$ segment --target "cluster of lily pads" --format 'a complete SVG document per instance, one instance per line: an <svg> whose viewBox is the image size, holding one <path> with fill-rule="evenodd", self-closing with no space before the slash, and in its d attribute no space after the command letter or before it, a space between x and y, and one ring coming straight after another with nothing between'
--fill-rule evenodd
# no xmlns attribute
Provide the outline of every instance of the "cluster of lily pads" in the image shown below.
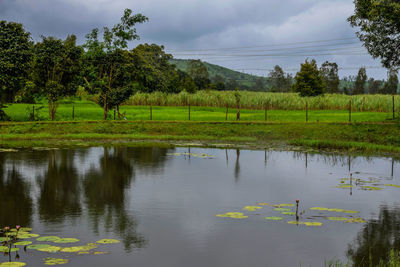
<svg viewBox="0 0 400 267"><path fill-rule="evenodd" d="M84 245L68 246L60 246L63 244L67 244L78 243L80 240L76 238L63 238L56 236L40 236L37 234L31 233L32 228L20 227L18 224L15 228L5 227L0 230L0 252L10 256L13 252L17 253L15 259L18 260L19 256L18 252L22 249L25 251L37 251L51 253L75 253L78 255L88 255L86 254L96 255L107 254L107 251L93 251L103 244L112 244L121 242L115 239L103 239L99 240L94 243L88 243ZM49 257L44 259L44 265L55 265L66 264L70 260L66 259ZM5 262L0 263L0 267L6 267L4 266L12 267L25 266L27 263L16 261ZM35 238L37 239L31 242Z"/></svg>
<svg viewBox="0 0 400 267"><path fill-rule="evenodd" d="M376 178L360 179L362 178L353 178L351 174L350 178L342 178L338 181L341 183L335 187L342 189L349 189L351 188L364 190L371 191L378 191L384 189L384 187L391 187L400 188L400 185L394 184L386 184L382 183L382 179Z"/></svg>
<svg viewBox="0 0 400 267"><path fill-rule="evenodd" d="M169 153L166 155L175 156L189 156L197 158L201 158L206 159L215 158L215 156L214 155L210 155L205 153L192 153L185 152L181 153Z"/></svg>
<svg viewBox="0 0 400 267"><path fill-rule="evenodd" d="M306 214L306 210L299 211L298 200L296 200L297 204L281 204L259 203L255 206L246 206L242 209L243 212L227 212L223 214L217 214L216 217L239 219L245 219L249 217L249 215L244 213L245 212L253 212L260 211L266 207L272 207L274 212L279 212L281 216L274 216L264 217L265 220L270 221L283 221L286 219L288 224L311 226L321 226L324 224L321 222L312 221L316 218L324 218L330 221L342 221L348 223L363 223L367 222L363 219L358 217L354 217L354 215L359 213L358 211L335 208L315 207L310 208L309 211L310 214ZM332 216L332 212L341 213L348 215L338 217ZM313 211L318 211L319 213L317 216L312 214ZM322 214L328 212L331 214ZM255 215L260 215L260 213L256 213Z"/></svg>

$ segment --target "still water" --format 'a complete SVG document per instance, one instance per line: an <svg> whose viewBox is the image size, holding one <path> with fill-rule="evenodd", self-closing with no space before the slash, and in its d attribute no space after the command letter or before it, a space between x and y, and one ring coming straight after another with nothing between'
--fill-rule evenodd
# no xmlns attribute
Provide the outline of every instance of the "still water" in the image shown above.
<svg viewBox="0 0 400 267"><path fill-rule="evenodd" d="M296 152L254 151L230 149L179 148L171 149L154 147L136 148L112 148L94 147L89 148L50 150L24 150L0 153L0 227L19 225L33 228L33 232L42 236L72 237L80 239L79 245L105 238L119 239L120 243L101 246L98 250L108 253L103 255L64 253L54 254L32 250L20 250L18 258L29 266L43 266L45 257L56 257L70 260L66 266L161 266L165 267L196 266L323 266L325 261L336 259L346 262L350 260L357 266L368 265L369 251L372 252L374 262L394 248L400 249L400 188L388 185L400 185L400 162L387 158L372 158L325 154L311 154ZM246 206L256 206L260 203L278 204L283 203L294 204L299 199L299 221L321 222L322 226L287 224L296 220L296 215L284 215L267 205L255 211L242 210ZM362 218L363 223L351 223L327 220L328 216L354 218ZM331 211L310 210L313 206L358 211L354 214ZM248 218L240 219L216 217L227 212L241 212ZM0 262L14 260L16 253L0 256ZM284 218L279 221L265 220L271 216ZM350 173L353 173L352 187L346 186L349 182ZM296 207L288 207L294 212Z"/></svg>

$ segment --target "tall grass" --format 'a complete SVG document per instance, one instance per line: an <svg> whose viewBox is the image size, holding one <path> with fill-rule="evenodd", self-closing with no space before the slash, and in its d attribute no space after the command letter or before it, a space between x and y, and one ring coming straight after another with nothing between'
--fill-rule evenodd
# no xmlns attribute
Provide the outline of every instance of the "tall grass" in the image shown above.
<svg viewBox="0 0 400 267"><path fill-rule="evenodd" d="M351 96L339 94L326 94L322 96L305 98L300 97L298 93L275 93L257 92L241 91L241 107L247 109L264 109L268 103L269 109L282 110L304 110L307 101L310 110L345 110L349 108L349 101L352 100L352 111L365 111L388 112L392 111L392 95L361 95ZM178 94L170 94L161 92L147 93L135 93L129 100L125 102L125 105L148 105L150 104L160 106L185 106L189 103L193 106L226 107L235 108L235 97L233 91L199 91L194 94L189 94L184 91ZM399 111L400 100L400 96L395 96L396 110Z"/></svg>

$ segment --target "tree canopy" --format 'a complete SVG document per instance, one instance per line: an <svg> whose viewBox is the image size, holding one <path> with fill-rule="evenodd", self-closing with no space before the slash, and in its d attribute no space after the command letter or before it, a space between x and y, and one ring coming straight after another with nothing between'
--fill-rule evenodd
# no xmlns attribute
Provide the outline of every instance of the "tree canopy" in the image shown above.
<svg viewBox="0 0 400 267"><path fill-rule="evenodd" d="M397 70L400 66L400 37L399 39L400 31L400 1L396 0L354 0L355 7L354 14L348 18L351 26L360 28L357 35L371 55L375 58L380 58L383 65L384 66L389 69L393 68Z"/></svg>
<svg viewBox="0 0 400 267"><path fill-rule="evenodd" d="M320 95L324 93L325 85L322 77L318 69L316 61L314 59L310 61L306 60L305 63L301 64L301 69L297 73L295 77L295 82L293 86L294 91L299 92L301 96L305 97L306 96L316 96Z"/></svg>

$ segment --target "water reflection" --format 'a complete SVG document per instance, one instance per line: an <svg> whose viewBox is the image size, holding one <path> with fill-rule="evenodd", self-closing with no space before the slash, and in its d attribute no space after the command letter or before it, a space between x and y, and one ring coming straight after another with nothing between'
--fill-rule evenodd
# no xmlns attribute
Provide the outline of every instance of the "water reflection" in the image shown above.
<svg viewBox="0 0 400 267"><path fill-rule="evenodd" d="M0 203L0 226L23 224L21 225L30 225L32 220L33 206L33 202L30 193L30 188L29 183L25 182L22 176L15 166L13 166L9 169L5 169L5 154L0 154L0 194L1 198Z"/></svg>
<svg viewBox="0 0 400 267"><path fill-rule="evenodd" d="M74 151L70 150L61 150L59 151L49 151L44 158L47 158L47 168L45 171L44 175L39 175L36 179L40 189L40 193L38 199L39 215L41 220L52 223L57 222L62 222L66 217L77 216L81 214L82 209L80 201L80 197L81 191L79 177L75 166L74 165Z"/></svg>
<svg viewBox="0 0 400 267"><path fill-rule="evenodd" d="M358 234L354 242L348 246L347 256L353 263L353 265L361 267L366 266L377 266L381 259L384 263L384 266L388 266L388 256L391 250L400 248L400 207L390 207L386 206L381 206L378 218L369 220L368 222Z"/></svg>

